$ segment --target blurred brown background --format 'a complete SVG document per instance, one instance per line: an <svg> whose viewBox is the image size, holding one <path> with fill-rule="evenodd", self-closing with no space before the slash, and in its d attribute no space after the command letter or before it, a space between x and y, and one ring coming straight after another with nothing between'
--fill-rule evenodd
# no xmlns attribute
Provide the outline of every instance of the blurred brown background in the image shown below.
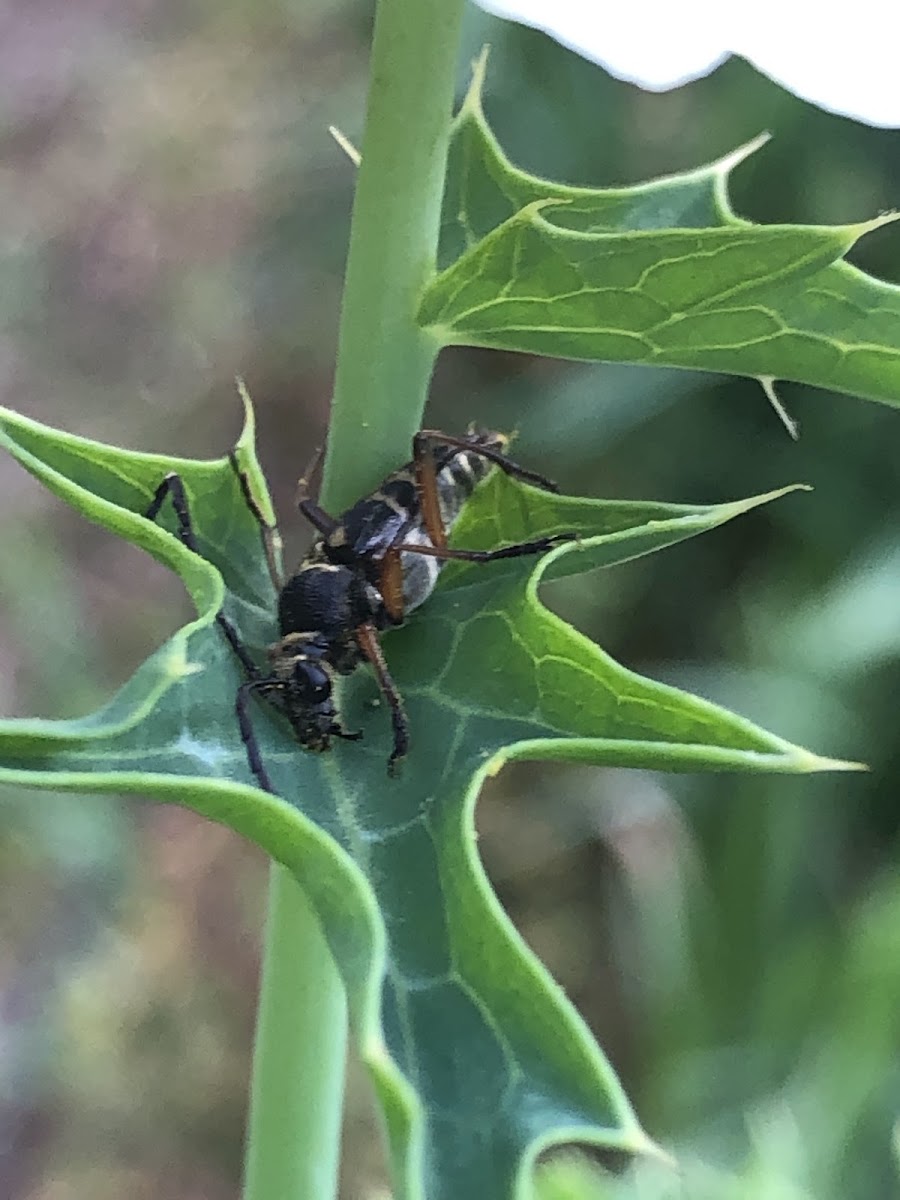
<svg viewBox="0 0 900 1200"><path fill-rule="evenodd" d="M547 589L547 601L627 664L715 699L820 752L869 761L869 776L785 780L662 776L550 766L508 770L480 805L481 849L505 905L597 1031L652 1134L736 1171L759 1155L824 1198L886 1196L891 1174L889 1138L900 1095L900 890L896 866L900 604L898 417L886 408L793 386L782 390L803 434L791 444L756 386L747 381L451 351L440 361L429 422L455 430L471 421L521 431L516 455L579 493L690 502L721 500L802 479L817 486L704 538L628 566ZM306 536L289 514L296 475L325 430L354 170L326 133L330 123L360 141L371 5L355 2L173 4L160 0L0 0L0 264L0 402L70 431L152 451L218 457L240 427L232 376L245 375L259 411L261 454L293 554ZM237 1196L266 864L251 846L186 812L105 798L51 796L0 790L0 1195L31 1200ZM679 93L655 97L614 81L540 36L470 10L460 66L490 40L487 109L510 153L522 166L575 183L622 184L709 161L767 128L776 138L735 175L737 211L760 221L864 220L900 201L900 137L814 111L735 61ZM9 461L0 459L0 712L75 716L101 703L189 612L181 586L153 562L67 511ZM363 1081L354 1070L348 1107L345 1200L370 1196L382 1173ZM900 280L900 237L889 227L866 239L855 259L884 278Z"/></svg>

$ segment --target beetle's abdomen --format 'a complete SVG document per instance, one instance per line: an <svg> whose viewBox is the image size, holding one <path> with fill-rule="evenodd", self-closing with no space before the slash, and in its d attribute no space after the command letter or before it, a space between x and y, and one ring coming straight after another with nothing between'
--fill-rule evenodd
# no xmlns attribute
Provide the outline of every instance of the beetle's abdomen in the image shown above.
<svg viewBox="0 0 900 1200"><path fill-rule="evenodd" d="M457 450L437 471L436 478L439 501L445 530L448 534L477 485L493 469L493 464L482 456L466 450ZM486 434L479 437L478 444L491 449L501 450L506 441L499 434Z"/></svg>
<svg viewBox="0 0 900 1200"><path fill-rule="evenodd" d="M444 529L449 534L467 501L477 485L492 469L493 464L482 456L467 450L457 450L446 456L442 466L439 459L436 475L438 498ZM424 603L432 593L443 565L442 561L433 557L408 552L401 555L403 575L403 595L405 611L409 612ZM403 542L431 546L432 542L417 507L417 519L403 535ZM477 444L502 452L507 442L501 434L490 434L472 435Z"/></svg>

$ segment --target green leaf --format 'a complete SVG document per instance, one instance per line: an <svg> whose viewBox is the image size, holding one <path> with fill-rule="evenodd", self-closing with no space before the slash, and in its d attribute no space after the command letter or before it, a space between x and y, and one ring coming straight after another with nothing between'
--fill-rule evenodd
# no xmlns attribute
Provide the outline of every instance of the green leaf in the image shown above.
<svg viewBox="0 0 900 1200"><path fill-rule="evenodd" d="M85 516L136 543L180 573L194 598L199 615L149 658L107 706L80 719L0 721L0 781L58 789L136 792L190 807L247 835L293 872L311 900L346 987L353 1028L384 1108L398 1197L510 1196L540 1147L573 1138L632 1152L653 1152L610 1067L569 1002L511 928L485 878L475 848L473 812L481 781L511 758L552 758L664 768L806 772L844 766L815 756L726 711L626 670L544 608L535 594L541 578L612 565L709 529L782 493L709 507L611 503L553 496L492 475L466 508L455 540L475 545L569 529L583 536L536 563L523 560L446 571L434 596L402 629L385 637L385 653L408 706L413 742L401 780L385 774L390 731L372 679L361 670L343 688L342 711L348 726L362 728L366 739L317 756L299 749L281 718L261 704L254 719L264 759L281 798L255 789L235 723L232 699L241 673L214 620L222 605L255 653L276 637L272 593L257 527L227 459L205 462L137 454L62 434L0 409L0 440L24 466ZM182 475L205 560L178 542L168 503L156 525L141 517L162 477L173 469ZM254 454L250 410L237 453L266 512L270 505Z"/></svg>
<svg viewBox="0 0 900 1200"><path fill-rule="evenodd" d="M893 217L847 226L761 226L739 219L730 208L726 189L731 171L761 140L699 170L624 189L577 188L532 176L510 165L488 126L481 107L483 58L455 124L445 202L440 272L423 294L418 319L444 343L478 345L577 359L648 363L801 381L894 404L900 403L900 288L872 278L841 260L862 235Z"/></svg>

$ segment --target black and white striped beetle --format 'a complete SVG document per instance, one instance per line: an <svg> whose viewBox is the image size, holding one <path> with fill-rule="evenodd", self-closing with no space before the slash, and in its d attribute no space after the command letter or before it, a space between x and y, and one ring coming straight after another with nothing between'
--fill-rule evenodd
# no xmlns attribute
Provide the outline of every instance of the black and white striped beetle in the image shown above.
<svg viewBox="0 0 900 1200"><path fill-rule="evenodd" d="M447 547L447 535L474 489L494 465L514 477L551 492L559 490L552 481L513 462L505 453L509 438L497 432L472 430L462 438L424 429L414 436L412 460L384 479L378 488L335 519L308 497L308 473L299 483L297 505L319 534L295 573L283 582L276 562L277 529L268 524L253 496L246 476L231 455L245 500L260 525L269 568L278 596L280 639L268 649L269 671L263 671L249 653L231 621L220 611L217 622L248 675L237 691L236 714L250 768L263 790L274 791L260 753L250 716L250 698L254 693L266 699L289 720L299 744L312 751L329 750L332 738L355 740L363 735L342 728L332 695L335 675L348 675L365 660L370 664L391 713L394 741L387 768L392 775L407 752L410 733L402 699L390 675L379 641L379 632L398 626L431 595L444 561L485 562L540 553L577 536L569 532L479 551ZM181 477L172 472L161 482L145 515L154 520L167 496L172 498L182 542L199 553Z"/></svg>

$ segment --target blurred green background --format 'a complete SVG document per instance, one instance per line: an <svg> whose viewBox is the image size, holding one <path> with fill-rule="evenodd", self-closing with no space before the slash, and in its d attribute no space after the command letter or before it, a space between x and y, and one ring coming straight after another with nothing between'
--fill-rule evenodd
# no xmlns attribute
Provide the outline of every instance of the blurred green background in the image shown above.
<svg viewBox="0 0 900 1200"><path fill-rule="evenodd" d="M679 1153L749 1180L747 1195L871 1200L896 1193L890 1138L900 1107L900 878L897 867L900 667L900 417L889 409L792 385L781 391L803 434L792 444L754 383L693 373L587 366L455 349L440 360L428 422L457 431L470 421L519 432L517 457L583 494L690 502L719 501L803 480L816 486L707 536L619 569L546 588L546 601L629 666L716 700L821 753L867 761L870 774L786 779L657 775L553 766L509 769L491 784L478 809L482 854L507 910L598 1033L650 1132ZM6 405L75 432L155 452L220 456L240 427L233 375L244 374L258 406L262 455L293 556L308 537L290 514L295 478L325 431L354 170L326 133L330 123L360 142L371 3L121 0L1 0L0 397ZM261 853L181 809L0 791L0 1195L35 1200L237 1197L266 869ZM574 183L621 185L710 161L768 128L775 139L735 172L733 196L739 214L762 221L839 222L866 219L900 202L900 136L815 111L736 61L675 94L644 95L534 33L469 10L460 67L491 42L486 107L503 143L521 166ZM7 460L0 460L0 712L71 716L98 706L190 611L180 585L148 558L70 513ZM376 1196L384 1175L364 1078L350 1070L343 1200ZM880 277L900 282L900 236L889 226L865 239L854 260Z"/></svg>

